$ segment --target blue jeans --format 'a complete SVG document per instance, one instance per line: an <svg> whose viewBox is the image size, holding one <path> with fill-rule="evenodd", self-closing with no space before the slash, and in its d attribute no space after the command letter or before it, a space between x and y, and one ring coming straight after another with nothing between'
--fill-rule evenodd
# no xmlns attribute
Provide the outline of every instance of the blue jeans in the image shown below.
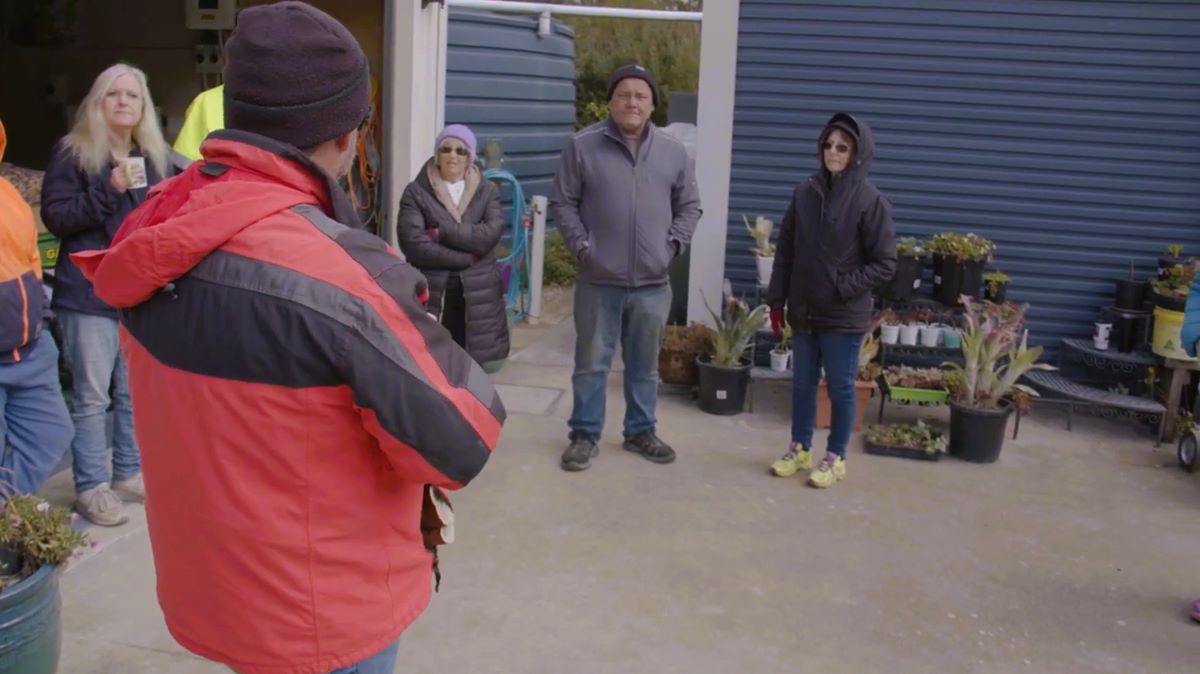
<svg viewBox="0 0 1200 674"><path fill-rule="evenodd" d="M863 334L818 332L809 334L795 334L793 341L793 392L792 441L811 451L816 416L818 388L823 366L832 410L830 431L827 450L844 458L853 428L856 409L855 384L857 377L859 349L864 338Z"/></svg>
<svg viewBox="0 0 1200 674"><path fill-rule="evenodd" d="M350 666L332 671L328 674L393 674L397 660L399 639L377 654Z"/></svg>
<svg viewBox="0 0 1200 674"><path fill-rule="evenodd" d="M393 674L395 669L398 655L399 639L398 639L378 653L362 661L346 667L333 670L327 674Z"/></svg>
<svg viewBox="0 0 1200 674"><path fill-rule="evenodd" d="M117 322L114 318L63 310L57 313L62 328L64 357L73 379L70 409L76 433L71 444L76 491L81 492L110 481L107 450L106 416L110 403L114 403L112 481L135 477L141 471L139 450L134 436L133 415L126 363L119 349Z"/></svg>
<svg viewBox="0 0 1200 674"><path fill-rule="evenodd" d="M0 479L10 482L18 493L34 493L58 465L71 441L74 431L60 387L58 373L59 352L49 331L44 329L21 362L0 365L0 449L4 450L0 465L4 470Z"/></svg>
<svg viewBox="0 0 1200 674"><path fill-rule="evenodd" d="M631 288L581 283L576 284L574 314L577 335L574 372L572 379L574 402L569 425L573 432L584 434L598 441L604 424L607 381L618 340L621 344L624 364L624 391L626 403L624 433L627 438L656 428L655 410L658 388L658 356L672 297L669 284Z"/></svg>

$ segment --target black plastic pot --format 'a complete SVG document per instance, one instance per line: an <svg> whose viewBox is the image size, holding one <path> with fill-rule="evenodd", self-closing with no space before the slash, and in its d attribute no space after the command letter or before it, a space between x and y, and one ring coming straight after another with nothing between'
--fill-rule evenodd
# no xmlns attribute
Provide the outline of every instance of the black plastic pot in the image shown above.
<svg viewBox="0 0 1200 674"><path fill-rule="evenodd" d="M1006 302L1006 295L1009 282L997 282L993 283L985 282L983 296L985 300L1000 304Z"/></svg>
<svg viewBox="0 0 1200 674"><path fill-rule="evenodd" d="M908 300L916 294L920 286L924 267L924 258L915 257L908 255L900 255L897 260L897 266L894 276L883 289L883 296L889 300Z"/></svg>
<svg viewBox="0 0 1200 674"><path fill-rule="evenodd" d="M748 388L751 365L748 359L743 358L740 365L731 367L712 364L707 356L701 356L696 359L699 370L699 389L698 400L700 409L707 413L718 415L736 415L743 411Z"/></svg>
<svg viewBox="0 0 1200 674"><path fill-rule="evenodd" d="M1186 297L1178 297L1170 295L1164 295L1157 292L1151 292L1150 294L1153 304L1158 307L1172 311L1183 312L1186 307Z"/></svg>
<svg viewBox="0 0 1200 674"><path fill-rule="evenodd" d="M30 576L0 591L0 623L3 627L3 636L0 640L0 674L53 674L57 669L61 644L61 601L54 567L48 565L42 567Z"/></svg>
<svg viewBox="0 0 1200 674"><path fill-rule="evenodd" d="M955 258L935 253L933 257L934 283L934 298L945 305L954 306L958 305L960 296L964 294L977 298L983 281L984 259L972 259L961 261Z"/></svg>
<svg viewBox="0 0 1200 674"><path fill-rule="evenodd" d="M998 459L1005 439L1008 418L1014 410L1010 405L997 409L979 409L963 406L955 402L951 402L949 449L950 454L969 462L980 463L993 463Z"/></svg>
<svg viewBox="0 0 1200 674"><path fill-rule="evenodd" d="M1116 287L1114 301L1114 308L1137 311L1142 309L1149 286L1147 281L1136 281L1125 279L1116 280Z"/></svg>

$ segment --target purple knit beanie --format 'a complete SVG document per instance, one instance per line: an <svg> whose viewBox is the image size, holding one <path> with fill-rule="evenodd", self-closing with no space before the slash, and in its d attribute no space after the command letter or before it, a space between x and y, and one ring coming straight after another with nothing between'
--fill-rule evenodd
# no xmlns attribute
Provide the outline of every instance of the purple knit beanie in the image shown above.
<svg viewBox="0 0 1200 674"><path fill-rule="evenodd" d="M336 19L304 2L287 0L272 4L249 7L239 14L238 24L226 45L227 64L224 71L224 114L226 127L260 134L302 149L307 149L352 131L366 119L370 111L370 82L368 60L353 35Z"/></svg>
<svg viewBox="0 0 1200 674"><path fill-rule="evenodd" d="M452 138L457 139L464 143L470 151L472 162L477 154L477 142L474 134L468 126L460 124L452 124L447 126L436 136L435 143L435 152L447 138Z"/></svg>

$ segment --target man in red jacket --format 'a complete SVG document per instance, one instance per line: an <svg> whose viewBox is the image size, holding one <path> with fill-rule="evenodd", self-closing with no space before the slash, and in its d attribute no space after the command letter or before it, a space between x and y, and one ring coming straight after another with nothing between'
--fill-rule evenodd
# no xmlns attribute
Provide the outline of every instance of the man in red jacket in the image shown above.
<svg viewBox="0 0 1200 674"><path fill-rule="evenodd" d="M369 106L368 61L348 30L329 16L299 1L244 9L227 47L224 130L211 133L201 147L203 159L167 183L126 220L110 249L76 256L101 298L121 310L122 346L128 357L137 435L142 448L148 525L156 565L159 600L172 635L187 649L246 674L317 674L332 671L392 672L400 635L430 601L434 556L424 546L420 525L425 484L458 489L480 472L498 439L505 413L488 377L423 309L424 279L379 239L354 226L353 208L334 180L347 166Z"/></svg>

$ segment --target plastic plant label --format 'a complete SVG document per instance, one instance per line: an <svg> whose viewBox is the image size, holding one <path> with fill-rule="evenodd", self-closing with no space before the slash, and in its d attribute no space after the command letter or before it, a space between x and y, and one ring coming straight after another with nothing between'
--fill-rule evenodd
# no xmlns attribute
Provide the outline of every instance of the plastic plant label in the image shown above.
<svg viewBox="0 0 1200 674"><path fill-rule="evenodd" d="M921 279L919 278L914 280L913 284L913 288L915 289L919 289L921 284Z"/></svg>
<svg viewBox="0 0 1200 674"><path fill-rule="evenodd" d="M716 390L716 399L722 401L727 399L727 391L723 390Z"/></svg>
<svg viewBox="0 0 1200 674"><path fill-rule="evenodd" d="M933 281L935 285L939 285L942 283L942 279L940 275L936 275L933 277Z"/></svg>

